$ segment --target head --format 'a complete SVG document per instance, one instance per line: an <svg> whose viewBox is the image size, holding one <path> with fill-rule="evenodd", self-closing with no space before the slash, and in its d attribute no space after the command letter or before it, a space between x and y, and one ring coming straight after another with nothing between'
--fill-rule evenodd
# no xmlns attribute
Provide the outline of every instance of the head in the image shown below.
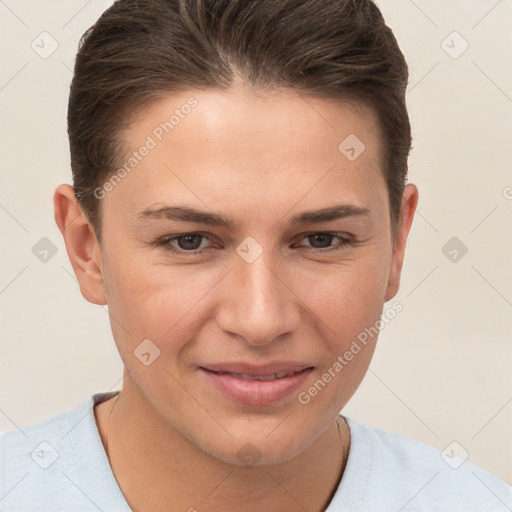
<svg viewBox="0 0 512 512"><path fill-rule="evenodd" d="M405 245L417 202L417 189L406 182L411 136L405 101L408 68L393 35L372 1L326 0L316 3L304 0L163 0L144 3L133 0L119 0L85 34L78 53L70 95L68 121L74 187L60 186L55 193L55 214L84 297L95 304L108 304L114 338L126 370L124 384L167 424L205 452L225 461L241 464L237 453L249 442L258 448L262 465L290 459L310 444L332 421L357 389L370 363L378 335L371 335L348 362L339 362L361 333L378 323L383 307L398 291ZM251 365L275 371L275 363L309 368L294 392L268 403L241 401L211 385L211 372L226 363Z"/></svg>

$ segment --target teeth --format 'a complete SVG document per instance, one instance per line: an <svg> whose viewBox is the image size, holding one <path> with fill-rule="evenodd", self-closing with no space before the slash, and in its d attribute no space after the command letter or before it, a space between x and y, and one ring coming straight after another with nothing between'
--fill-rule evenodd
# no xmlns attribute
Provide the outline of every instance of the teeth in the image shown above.
<svg viewBox="0 0 512 512"><path fill-rule="evenodd" d="M244 380L253 380L268 381L282 378L293 375L295 373L293 372L282 372L274 374L263 376L251 376L244 374L232 374Z"/></svg>
<svg viewBox="0 0 512 512"><path fill-rule="evenodd" d="M293 371L285 372L281 372L269 375L263 376L253 376L245 374L240 374L231 372L219 371L213 372L221 375L228 374L234 376L243 380L253 380L268 381L282 378L286 377L291 376L304 370L306 367L297 367Z"/></svg>

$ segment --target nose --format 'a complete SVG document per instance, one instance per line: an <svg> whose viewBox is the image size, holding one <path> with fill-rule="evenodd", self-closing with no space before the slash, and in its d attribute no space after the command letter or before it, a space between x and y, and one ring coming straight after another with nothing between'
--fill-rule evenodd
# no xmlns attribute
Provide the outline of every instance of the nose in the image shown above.
<svg viewBox="0 0 512 512"><path fill-rule="evenodd" d="M250 264L240 258L236 261L235 266L228 275L223 287L223 291L217 311L217 324L223 331L242 338L250 345L261 346L270 344L279 337L296 330L300 322L299 299L294 293L282 268L273 263L270 258L264 257L265 251L254 261Z"/></svg>

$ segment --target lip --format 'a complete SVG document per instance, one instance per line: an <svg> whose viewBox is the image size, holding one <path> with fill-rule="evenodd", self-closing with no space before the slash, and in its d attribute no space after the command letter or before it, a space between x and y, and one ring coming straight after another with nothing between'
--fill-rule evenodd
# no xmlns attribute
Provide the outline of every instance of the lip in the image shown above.
<svg viewBox="0 0 512 512"><path fill-rule="evenodd" d="M209 364L199 368L207 380L218 390L233 401L252 406L264 406L278 402L298 389L313 370L311 365L296 363L277 362L270 364L258 366L242 363ZM242 378L241 374L254 377L259 376L263 377L284 372L295 372L291 375L271 380L246 380ZM217 372L228 372L226 373L215 373Z"/></svg>
<svg viewBox="0 0 512 512"><path fill-rule="evenodd" d="M276 373L289 372L305 369L313 365L301 362L281 361L275 361L270 363L259 365L241 362L232 362L216 363L201 365L201 368L217 372L225 372L243 374L251 376L268 376Z"/></svg>

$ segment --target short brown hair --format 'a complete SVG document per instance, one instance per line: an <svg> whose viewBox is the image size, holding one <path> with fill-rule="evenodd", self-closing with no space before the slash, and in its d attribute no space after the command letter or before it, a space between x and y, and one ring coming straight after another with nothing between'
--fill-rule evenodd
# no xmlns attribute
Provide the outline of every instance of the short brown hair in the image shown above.
<svg viewBox="0 0 512 512"><path fill-rule="evenodd" d="M121 162L123 147L122 134L131 116L145 105L174 91L182 91L189 87L225 90L231 86L239 73L250 86L259 89L286 88L319 98L356 100L372 108L379 121L383 159L382 170L388 189L392 237L394 242L408 168L408 157L411 146L411 133L405 98L408 76L407 64L394 36L374 2L366 0L117 0L83 36L77 55L68 106L68 129L75 194L101 242L100 202L93 192L115 172Z"/></svg>

